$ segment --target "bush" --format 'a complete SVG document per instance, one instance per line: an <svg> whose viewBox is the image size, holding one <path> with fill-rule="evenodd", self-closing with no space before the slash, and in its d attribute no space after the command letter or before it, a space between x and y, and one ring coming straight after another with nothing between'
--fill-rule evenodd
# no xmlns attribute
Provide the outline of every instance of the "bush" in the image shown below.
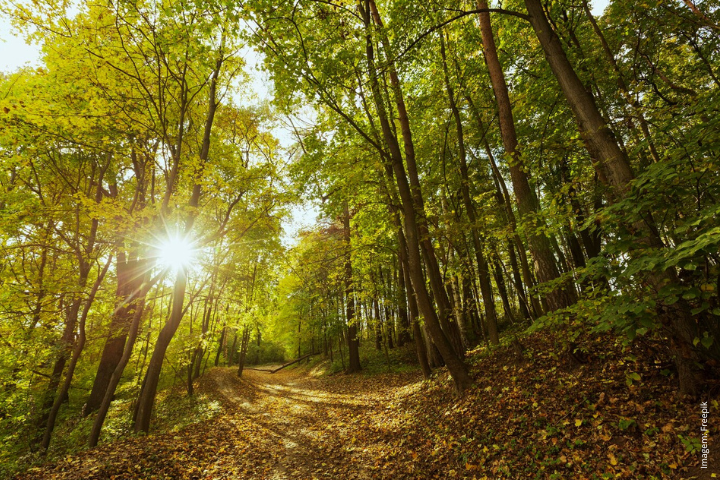
<svg viewBox="0 0 720 480"><path fill-rule="evenodd" d="M259 347L256 343L250 343L248 346L248 351L246 359L246 363L250 365L273 363L283 363L285 360L285 349L279 343L273 342L265 342L263 341Z"/></svg>

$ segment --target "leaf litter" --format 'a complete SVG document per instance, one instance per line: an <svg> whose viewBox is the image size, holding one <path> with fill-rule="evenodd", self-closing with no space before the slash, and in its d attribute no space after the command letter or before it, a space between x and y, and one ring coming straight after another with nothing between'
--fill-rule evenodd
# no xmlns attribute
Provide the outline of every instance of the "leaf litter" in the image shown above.
<svg viewBox="0 0 720 480"><path fill-rule="evenodd" d="M480 347L468 355L476 384L460 398L453 393L448 375L440 371L432 381L423 381L419 372L393 374L313 376L298 370L270 373L248 370L238 379L233 368L214 368L199 381L198 392L220 401L222 410L213 418L170 432L115 441L30 470L16 479L268 479L381 479L460 478L473 479L558 478L591 479L616 478L720 479L716 454L711 452L710 469L700 469L700 402L677 397L675 381L658 346L646 340L624 348L610 336L581 339L578 343L588 363L573 366L559 352L558 341L548 333L537 333L523 340L526 358L519 362L513 349L505 346L491 353ZM711 435L718 431L718 402L713 398L709 401Z"/></svg>

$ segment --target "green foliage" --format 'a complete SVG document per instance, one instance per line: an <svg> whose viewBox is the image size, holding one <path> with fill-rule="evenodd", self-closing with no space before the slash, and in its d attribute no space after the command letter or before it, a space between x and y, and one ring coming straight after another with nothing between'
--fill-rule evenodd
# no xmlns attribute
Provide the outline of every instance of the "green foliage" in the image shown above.
<svg viewBox="0 0 720 480"><path fill-rule="evenodd" d="M35 449L47 424L46 415L67 375L70 401L60 407L49 457L63 455L84 444L93 422L79 413L94 382L107 339L125 335L127 307L143 308L138 333L102 432L104 442L130 434L130 414L155 348L179 301L183 317L163 357L157 417L160 430L213 416L218 408L205 397L182 398L179 387L214 365L237 362L243 332L251 332L245 363L277 363L312 352L332 356L332 374L345 367L349 332L357 329L363 369L370 373L404 370L411 349L389 347L407 336L410 287L433 295L424 305L443 314L443 334L462 349L483 340L488 312L496 309L507 332L559 330L563 353L585 334L618 333L629 346L639 337L684 343L697 360L720 359L720 66L719 7L717 0L694 1L697 12L682 2L612 1L603 15L592 19L579 1L545 1L550 24L581 83L591 91L598 113L627 159L629 185L612 186L613 167L588 143L564 94L519 0L501 3L521 16L492 13L492 28L511 101L516 139L509 139L506 116L499 114L475 15L454 15L475 7L468 2L384 2L342 3L254 0L239 3L156 1L80 3L39 0L24 4L0 0L0 8L26 36L42 45L42 66L0 73L0 463L21 466L38 460ZM158 260L168 237L185 236L195 246L185 297L175 296L176 280ZM281 234L292 203L314 204L320 219L283 244ZM255 102L243 58L257 56L272 89L272 102ZM422 245L413 285L405 285L404 239L419 232ZM548 312L548 297L562 288L579 298L566 308ZM520 175L526 175L531 209L516 203ZM639 369L619 375L630 388L648 377ZM667 319L674 311L691 326L679 333ZM420 186L406 194L399 172ZM532 238L546 238L549 252L539 253ZM124 281L123 265L137 265L132 281ZM517 140L520 157L514 158L505 149ZM622 419L620 430L637 427L634 420ZM553 457L546 465L559 468L565 463ZM538 283L552 269L554 279ZM69 361L78 347L78 364Z"/></svg>
<svg viewBox="0 0 720 480"><path fill-rule="evenodd" d="M261 365L266 364L276 364L283 363L286 359L286 348L277 342L262 342L260 346L255 343L250 343L247 354L247 359L248 363Z"/></svg>
<svg viewBox="0 0 720 480"><path fill-rule="evenodd" d="M688 454L696 454L702 450L702 446L701 442L699 438L691 437L687 437L682 435L678 435L678 437L684 446L685 450Z"/></svg>

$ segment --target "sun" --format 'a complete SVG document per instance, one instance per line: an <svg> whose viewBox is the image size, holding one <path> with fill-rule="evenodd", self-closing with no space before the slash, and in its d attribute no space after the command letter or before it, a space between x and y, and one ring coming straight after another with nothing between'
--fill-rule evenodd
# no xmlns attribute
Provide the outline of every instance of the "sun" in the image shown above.
<svg viewBox="0 0 720 480"><path fill-rule="evenodd" d="M189 267L194 259L196 251L192 242L180 235L169 237L158 245L157 250L157 263L165 268L175 271L180 269Z"/></svg>

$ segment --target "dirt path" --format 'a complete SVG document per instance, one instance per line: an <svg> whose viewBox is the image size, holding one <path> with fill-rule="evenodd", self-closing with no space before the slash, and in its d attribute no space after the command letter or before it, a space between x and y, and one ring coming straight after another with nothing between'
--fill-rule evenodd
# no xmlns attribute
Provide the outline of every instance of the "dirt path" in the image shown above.
<svg viewBox="0 0 720 480"><path fill-rule="evenodd" d="M209 420L178 428L172 433L132 437L64 458L18 477L24 479L337 479L337 480L578 479L627 478L627 479L705 479L720 474L712 435L710 469L699 469L701 457L693 443L699 437L700 411L697 400L677 400L675 381L665 376L656 364L629 361L630 354L652 359L640 343L629 349L617 341L593 337L581 342L593 360L583 367L568 368L556 356L557 337L543 333L524 339L529 362L519 363L510 347L497 350L493 355L470 358L476 385L459 398L453 393L449 376L441 372L432 382L422 382L420 373L373 375L337 375L323 378L283 370L275 374L248 370L241 380L233 369L213 369L199 380L190 412L218 412ZM720 431L720 416L713 396L711 402L710 432ZM178 407L176 416L164 416L188 420L207 417L184 414L186 407ZM635 385L626 384L629 372L639 372L643 381ZM161 410L171 408L178 395L164 397ZM126 412L115 412L129 417L129 404Z"/></svg>
<svg viewBox="0 0 720 480"><path fill-rule="evenodd" d="M362 415L369 409L380 407L377 397L341 388L329 391L327 383L311 377L283 371L273 374L257 371L246 371L242 380L225 370L214 370L208 380L214 383L227 408L226 420L232 423L244 425L248 420L266 431L262 448L274 461L266 475L273 480L305 478L338 478L338 473L343 471L342 478L370 479L369 469L361 455L351 449L346 449L345 441L352 436L343 420L348 416Z"/></svg>
<svg viewBox="0 0 720 480"><path fill-rule="evenodd" d="M89 450L18 477L24 479L137 479L265 479L269 480L300 479L365 479L378 478L377 458L372 446L378 439L371 435L358 433L368 424L369 414L383 409L397 388L419 380L419 374L377 376L371 380L362 376L322 378L286 371L273 374L250 370L238 379L234 368L215 368L201 379L197 393L216 400L222 405L222 413L213 419L191 425L174 433L128 439Z"/></svg>

